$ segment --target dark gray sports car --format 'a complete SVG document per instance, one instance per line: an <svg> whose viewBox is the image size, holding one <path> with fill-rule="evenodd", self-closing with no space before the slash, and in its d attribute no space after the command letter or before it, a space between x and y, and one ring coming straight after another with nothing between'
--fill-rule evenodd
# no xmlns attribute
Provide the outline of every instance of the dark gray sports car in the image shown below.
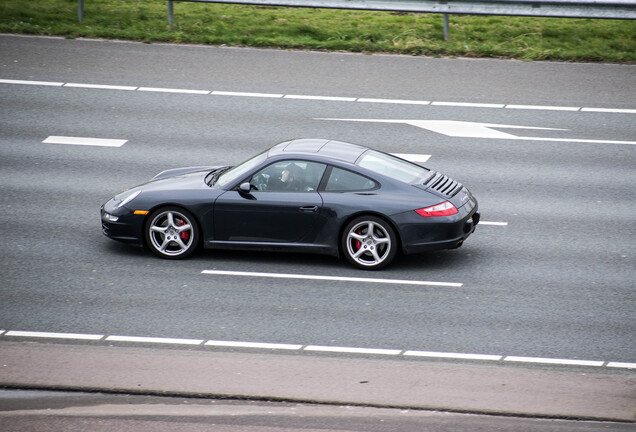
<svg viewBox="0 0 636 432"><path fill-rule="evenodd" d="M181 168L162 172L148 182L119 194L101 207L102 233L113 239L149 247L158 257L174 259L187 257L201 245L206 248L294 251L344 256L355 266L364 269L379 269L390 263L399 251L405 254L459 247L474 230L479 220L477 201L462 184L442 174L383 152L352 144L322 139L299 139L281 143L236 166L216 166Z"/></svg>

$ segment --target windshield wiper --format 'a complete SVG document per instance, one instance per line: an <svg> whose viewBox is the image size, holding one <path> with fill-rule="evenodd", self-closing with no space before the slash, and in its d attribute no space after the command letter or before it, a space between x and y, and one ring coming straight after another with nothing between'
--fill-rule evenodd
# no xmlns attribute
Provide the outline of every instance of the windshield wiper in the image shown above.
<svg viewBox="0 0 636 432"><path fill-rule="evenodd" d="M208 186L213 186L220 175L231 168L231 166L223 166L212 171L207 175L205 181Z"/></svg>

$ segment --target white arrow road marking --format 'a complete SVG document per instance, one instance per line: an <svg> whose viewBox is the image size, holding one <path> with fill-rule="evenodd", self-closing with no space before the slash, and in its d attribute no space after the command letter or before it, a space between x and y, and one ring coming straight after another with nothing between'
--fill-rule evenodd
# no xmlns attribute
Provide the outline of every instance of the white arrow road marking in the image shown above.
<svg viewBox="0 0 636 432"><path fill-rule="evenodd" d="M493 129L493 128L508 129L546 130L565 131L569 129L548 128L525 126L456 121L448 120L417 120L371 119L348 119L326 118L315 118L315 120L382 123L403 124L411 125L437 133L452 137L503 139L553 142L591 143L598 144L619 144L636 145L636 141L595 140L591 139L565 138L567 139L556 138L534 137L519 136Z"/></svg>
<svg viewBox="0 0 636 432"><path fill-rule="evenodd" d="M393 120L371 119L346 119L322 118L317 120L345 121L356 122L394 123L395 124L407 124L448 136L453 137L484 138L507 139L515 139L519 136L491 129L494 128L521 129L550 130L568 130L566 129L559 129L496 124L443 120Z"/></svg>

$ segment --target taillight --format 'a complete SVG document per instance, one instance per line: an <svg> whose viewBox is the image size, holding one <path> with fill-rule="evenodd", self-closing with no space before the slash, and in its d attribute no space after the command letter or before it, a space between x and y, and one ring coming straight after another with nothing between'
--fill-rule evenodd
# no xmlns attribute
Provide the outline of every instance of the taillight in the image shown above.
<svg viewBox="0 0 636 432"><path fill-rule="evenodd" d="M433 217L448 216L453 215L458 213L457 209L451 202L447 201L442 203L432 206L415 210L418 214L424 217Z"/></svg>

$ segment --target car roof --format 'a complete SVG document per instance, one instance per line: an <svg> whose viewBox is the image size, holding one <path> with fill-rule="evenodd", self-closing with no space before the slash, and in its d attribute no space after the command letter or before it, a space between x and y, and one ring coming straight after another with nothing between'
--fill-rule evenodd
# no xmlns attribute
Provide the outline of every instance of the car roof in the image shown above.
<svg viewBox="0 0 636 432"><path fill-rule="evenodd" d="M354 144L332 140L311 138L313 139L297 139L281 143L276 145L269 150L268 155L270 157L287 153L297 155L310 155L319 156L339 160L350 163L354 163L359 158L362 153L366 152L370 148Z"/></svg>

